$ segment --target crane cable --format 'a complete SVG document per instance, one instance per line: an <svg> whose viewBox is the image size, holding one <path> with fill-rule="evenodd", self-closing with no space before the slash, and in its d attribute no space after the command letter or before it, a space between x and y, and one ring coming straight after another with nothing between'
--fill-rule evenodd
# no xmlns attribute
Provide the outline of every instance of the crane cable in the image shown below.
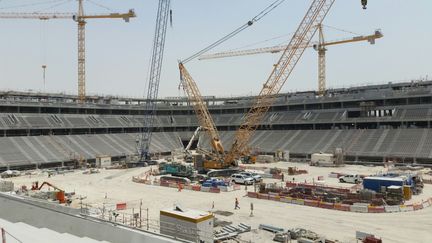
<svg viewBox="0 0 432 243"><path fill-rule="evenodd" d="M210 50L224 42L233 37L242 31L251 26L256 22L257 22L272 11L282 4L285 0L276 0L271 4L264 9L258 14L246 23L236 29L230 33L213 43L189 57L180 61L180 62L184 64L192 60Z"/></svg>
<svg viewBox="0 0 432 243"><path fill-rule="evenodd" d="M104 5L97 2L90 0L88 0L86 1L94 5L109 11L114 12L114 10Z"/></svg>
<svg viewBox="0 0 432 243"><path fill-rule="evenodd" d="M47 4L54 3L62 1L63 0L50 0L52 1L47 1L35 3L31 3L16 5L1 7L0 8L1 9L5 9L22 8L34 6L43 5Z"/></svg>
<svg viewBox="0 0 432 243"><path fill-rule="evenodd" d="M48 7L43 8L39 10L35 11L35 13L39 13L45 11L50 10L65 4L70 2L73 0L64 0L62 1L57 1L57 3L52 5Z"/></svg>
<svg viewBox="0 0 432 243"><path fill-rule="evenodd" d="M322 26L326 27L330 29L332 29L338 31L347 33L359 36L361 36L361 34L357 33L347 30L346 30L332 26L322 24Z"/></svg>

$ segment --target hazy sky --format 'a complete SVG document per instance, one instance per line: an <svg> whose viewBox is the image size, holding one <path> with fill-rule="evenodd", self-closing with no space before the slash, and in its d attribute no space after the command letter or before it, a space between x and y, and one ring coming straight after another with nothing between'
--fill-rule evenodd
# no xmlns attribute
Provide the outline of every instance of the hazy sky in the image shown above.
<svg viewBox="0 0 432 243"><path fill-rule="evenodd" d="M432 0L369 0L368 10L361 9L360 0L336 0L335 4L323 24L359 34L372 34L375 29L381 28L385 36L374 45L363 42L328 47L327 56L327 82L329 87L339 87L370 83L379 83L432 77L432 31L430 26L432 22ZM87 92L91 94L103 94L142 97L147 77L158 0L92 0L85 3L85 13L121 12L134 8L138 16L129 23L117 19L89 20L86 28L87 70ZM0 26L2 33L0 41L0 90L44 90L41 64L47 64L46 91L77 94L77 25L71 20L55 20L45 21L33 20L1 19ZM160 97L183 95L178 89L179 78L177 60L187 57L245 23L274 0L172 0L173 18L173 28L168 29L160 91ZM187 67L199 86L203 95L231 96L257 94L280 54L261 54L252 56L188 62ZM253 26L214 50L221 51L245 47L254 48L287 43L310 5L311 0L287 0L281 6ZM282 91L291 91L317 89L317 53L311 47L305 53ZM30 12L44 10L48 12L75 12L77 7L76 0L1 0L0 12ZM330 40L353 37L354 34L326 28L326 40ZM263 42L258 45L250 45L258 42ZM49 7L58 3L58 7Z"/></svg>

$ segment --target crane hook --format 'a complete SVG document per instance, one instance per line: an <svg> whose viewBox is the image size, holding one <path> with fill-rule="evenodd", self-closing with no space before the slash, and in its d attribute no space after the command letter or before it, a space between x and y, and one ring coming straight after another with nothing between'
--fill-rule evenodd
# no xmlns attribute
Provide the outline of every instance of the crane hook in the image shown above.
<svg viewBox="0 0 432 243"><path fill-rule="evenodd" d="M170 14L170 26L172 29L173 25L173 12L171 8L169 12Z"/></svg>
<svg viewBox="0 0 432 243"><path fill-rule="evenodd" d="M363 7L363 9L367 9L367 0L361 0L361 3Z"/></svg>

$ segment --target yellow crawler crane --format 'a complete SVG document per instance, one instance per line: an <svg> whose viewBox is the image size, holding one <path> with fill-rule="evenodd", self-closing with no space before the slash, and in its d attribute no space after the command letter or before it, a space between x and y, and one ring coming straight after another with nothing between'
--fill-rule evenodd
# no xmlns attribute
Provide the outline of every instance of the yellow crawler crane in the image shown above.
<svg viewBox="0 0 432 243"><path fill-rule="evenodd" d="M251 138L261 122L269 108L274 103L276 95L278 94L297 64L305 50L309 46L312 39L317 30L330 10L335 0L314 0L308 10L289 43L283 51L282 55L277 63L274 67L269 77L263 86L252 107L244 117L244 121L237 131L230 151L225 155L216 127L212 118L195 82L187 71L182 63L179 64L180 73L183 86L194 108L200 124L208 133L211 137L211 144L214 151L211 155L215 159L204 163L205 169L218 169L225 168L236 165L236 160L243 156L247 156L249 151L248 144Z"/></svg>
<svg viewBox="0 0 432 243"><path fill-rule="evenodd" d="M225 152L224 148L221 142L220 137L213 119L211 115L205 102L204 101L195 81L193 79L183 64L179 62L179 67L181 79L181 84L185 92L188 97L189 101L193 107L199 123L202 129L207 133L210 138L211 147L212 147L213 152L202 151L206 156L212 158L208 160L205 160L203 165L205 169L220 169L229 167L236 164L232 163L225 163L223 159Z"/></svg>

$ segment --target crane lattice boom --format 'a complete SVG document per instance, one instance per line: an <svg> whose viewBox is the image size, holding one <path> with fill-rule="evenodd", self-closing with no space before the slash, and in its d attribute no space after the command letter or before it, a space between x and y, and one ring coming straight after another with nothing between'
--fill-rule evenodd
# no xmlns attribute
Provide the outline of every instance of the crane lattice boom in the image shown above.
<svg viewBox="0 0 432 243"><path fill-rule="evenodd" d="M170 0L159 0L155 31L153 45L149 78L147 86L147 93L142 135L141 136L139 152L141 160L149 159L149 151L151 142L153 123L154 125L154 118L156 111L156 101L158 94L164 51L166 31L167 29L168 19L170 16Z"/></svg>
<svg viewBox="0 0 432 243"><path fill-rule="evenodd" d="M310 42L317 30L315 27L322 22L331 8L335 0L314 0L302 21L278 62L274 67L268 79L263 86L252 107L244 117L244 121L237 132L231 149L225 159L225 161L233 161L246 150L251 137L259 125L268 109L273 103L275 99L275 95L279 93L282 87L288 78Z"/></svg>
<svg viewBox="0 0 432 243"><path fill-rule="evenodd" d="M221 142L216 126L205 102L195 82L191 76L182 63L179 63L179 67L181 78L181 83L183 88L189 99L189 101L193 107L196 115L198 119L200 125L207 133L210 137L211 145L213 150L216 154L217 158L221 159L224 153L224 149Z"/></svg>

